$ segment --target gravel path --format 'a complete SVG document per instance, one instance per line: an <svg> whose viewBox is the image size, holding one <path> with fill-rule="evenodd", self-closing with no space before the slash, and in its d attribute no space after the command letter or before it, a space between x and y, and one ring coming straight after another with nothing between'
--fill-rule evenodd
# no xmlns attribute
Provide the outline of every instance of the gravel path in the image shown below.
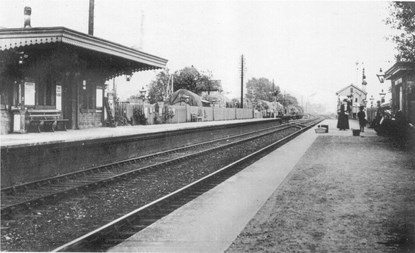
<svg viewBox="0 0 415 253"><path fill-rule="evenodd" d="M415 156L413 152L397 150L383 137L374 136L370 137L320 136L303 157L272 196L236 239L227 252L415 252Z"/></svg>

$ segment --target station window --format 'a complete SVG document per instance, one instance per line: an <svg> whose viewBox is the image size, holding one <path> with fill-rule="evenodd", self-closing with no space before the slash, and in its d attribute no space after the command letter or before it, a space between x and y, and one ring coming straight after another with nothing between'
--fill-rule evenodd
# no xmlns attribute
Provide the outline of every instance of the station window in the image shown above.
<svg viewBox="0 0 415 253"><path fill-rule="evenodd" d="M36 105L43 106L54 106L55 104L56 92L55 87L56 89L56 85L52 83L52 81L48 79L36 83L36 93L35 91L36 97L36 101L37 101ZM26 97L26 102L28 102Z"/></svg>
<svg viewBox="0 0 415 253"><path fill-rule="evenodd" d="M102 109L103 105L103 91L102 87L97 86L96 93L96 108L98 109Z"/></svg>
<svg viewBox="0 0 415 253"><path fill-rule="evenodd" d="M24 104L28 106L34 106L35 104L36 85L34 82L25 82L24 85ZM43 95L41 91L40 90L39 95ZM39 98L38 96L38 100L39 102ZM43 97L44 96L40 97L43 98ZM43 104L44 103L40 104L43 105Z"/></svg>

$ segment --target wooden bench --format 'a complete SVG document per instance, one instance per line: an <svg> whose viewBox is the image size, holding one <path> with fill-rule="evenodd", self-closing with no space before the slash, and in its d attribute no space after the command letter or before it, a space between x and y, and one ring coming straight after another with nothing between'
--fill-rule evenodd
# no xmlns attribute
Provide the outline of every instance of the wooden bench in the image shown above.
<svg viewBox="0 0 415 253"><path fill-rule="evenodd" d="M191 114L191 122L201 122L203 121L203 117L195 114Z"/></svg>
<svg viewBox="0 0 415 253"><path fill-rule="evenodd" d="M68 122L68 119L61 119L61 111L57 110L28 110L26 116L29 120L29 125L28 132L34 132L41 133L41 126L43 126L43 130L46 131L54 132L55 130L60 131L66 131L66 122Z"/></svg>

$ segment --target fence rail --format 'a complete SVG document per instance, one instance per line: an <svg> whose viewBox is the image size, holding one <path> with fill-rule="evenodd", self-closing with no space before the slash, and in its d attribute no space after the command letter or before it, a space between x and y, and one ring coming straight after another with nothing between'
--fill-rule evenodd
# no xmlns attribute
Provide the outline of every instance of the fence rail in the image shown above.
<svg viewBox="0 0 415 253"><path fill-rule="evenodd" d="M162 104L146 104L122 103L123 102L115 104L115 118L118 124L119 125L132 124L130 125L171 123L182 123L194 121L211 121L232 120L243 119L262 118L262 114L259 112L255 112L253 109L237 108L202 107L183 105L166 106Z"/></svg>

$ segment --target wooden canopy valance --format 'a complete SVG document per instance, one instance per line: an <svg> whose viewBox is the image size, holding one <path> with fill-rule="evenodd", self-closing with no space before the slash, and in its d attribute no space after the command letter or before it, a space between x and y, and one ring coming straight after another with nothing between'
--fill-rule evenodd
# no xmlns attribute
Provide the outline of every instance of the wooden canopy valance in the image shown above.
<svg viewBox="0 0 415 253"><path fill-rule="evenodd" d="M120 67L107 66L114 69L108 74L107 78L111 78L119 75L128 74L133 72L164 68L168 60L149 54L109 41L89 35L78 32L64 27L47 27L45 28L26 28L0 29L0 51L4 51L12 49L24 51L27 48L36 49L36 45L42 48L55 45L67 45L79 49L79 51L84 52L90 55L91 61L95 55L101 59L108 59L108 65L115 63Z"/></svg>

